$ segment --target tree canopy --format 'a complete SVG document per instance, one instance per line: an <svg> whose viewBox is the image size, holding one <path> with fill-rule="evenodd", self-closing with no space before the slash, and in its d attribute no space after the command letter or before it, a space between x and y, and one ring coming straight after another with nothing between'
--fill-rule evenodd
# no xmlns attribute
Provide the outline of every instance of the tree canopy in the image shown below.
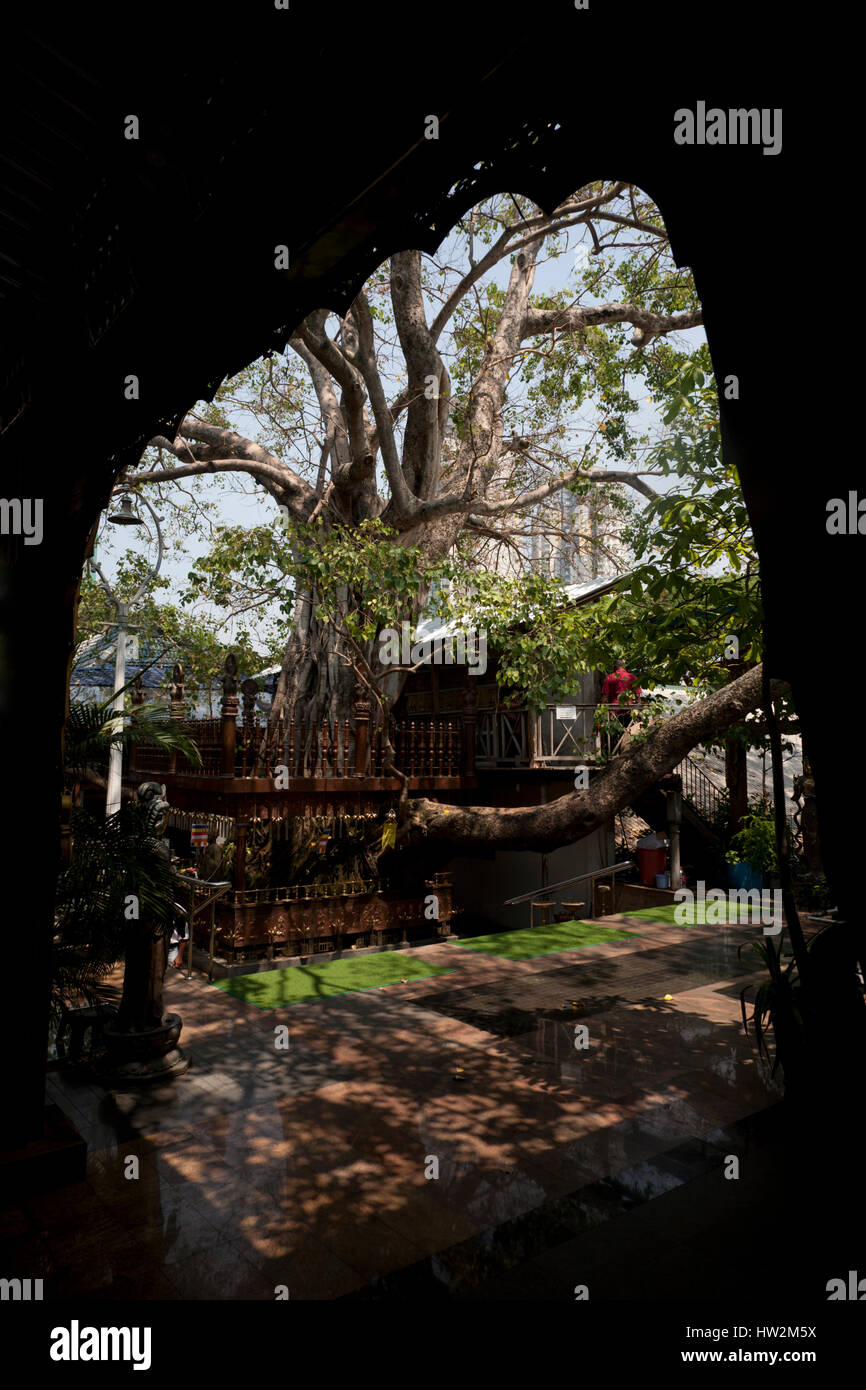
<svg viewBox="0 0 866 1390"><path fill-rule="evenodd" d="M270 718L301 708L310 717L347 718L359 679L380 695L382 719L399 686L376 640L381 631L429 612L484 628L507 655L497 677L537 705L561 692L578 670L605 667L623 655L644 686L687 679L698 692L717 691L728 679L731 642L747 665L760 659L760 577L736 472L722 460L716 388L707 346L682 337L703 322L689 269L676 266L660 215L650 199L628 183L601 181L578 189L549 214L511 193L488 199L470 211L432 257L411 249L391 256L341 315L323 307L300 323L282 351L255 362L184 416L175 438L156 437L124 483L154 490L178 535L208 526L212 543L194 559L175 619L178 632L202 604L267 635L258 647L283 663ZM214 526L214 481L272 499L274 513L249 525ZM587 608L568 606L561 581L629 571L618 590ZM204 665L212 655L198 632Z"/></svg>

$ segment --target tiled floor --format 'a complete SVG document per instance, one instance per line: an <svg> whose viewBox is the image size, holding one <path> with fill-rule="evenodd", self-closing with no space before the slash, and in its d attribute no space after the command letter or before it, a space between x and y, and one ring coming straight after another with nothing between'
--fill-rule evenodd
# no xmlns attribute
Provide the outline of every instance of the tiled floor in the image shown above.
<svg viewBox="0 0 866 1390"><path fill-rule="evenodd" d="M402 1290L431 1284L468 1292L500 1278L502 1297L516 1297L513 1246L523 1258L544 1262L583 1226L633 1219L622 1214L721 1162L723 1129L778 1098L741 1027L736 946L756 929L725 926L683 929L632 922L642 936L518 963L442 944L414 952L454 973L267 1012L247 1005L196 977L168 976L167 1005L184 1017L181 1044L194 1061L187 1075L153 1089L111 1094L80 1069L50 1072L48 1094L70 1117L90 1144L87 1181L0 1212L8 1251L3 1272L45 1279L45 1297L220 1299L272 1299L279 1284L295 1299L334 1299L403 1279ZM290 1047L275 1049L275 1024L289 1024ZM575 1047L575 1025L588 1028L588 1048ZM582 1188L596 1193L588 1205L573 1198ZM535 1291L553 1277L545 1265ZM618 1173L618 1187L597 1186ZM658 1158L680 1144L680 1157Z"/></svg>

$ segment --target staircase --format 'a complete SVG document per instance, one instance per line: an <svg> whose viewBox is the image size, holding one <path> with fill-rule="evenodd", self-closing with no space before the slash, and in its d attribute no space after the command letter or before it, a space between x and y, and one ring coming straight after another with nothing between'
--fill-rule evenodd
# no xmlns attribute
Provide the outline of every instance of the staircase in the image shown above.
<svg viewBox="0 0 866 1390"><path fill-rule="evenodd" d="M714 839L719 839L715 828L718 824L718 818L725 799L724 795L716 785L703 771L694 759L688 756L673 771L681 778L684 815L687 808L701 825Z"/></svg>

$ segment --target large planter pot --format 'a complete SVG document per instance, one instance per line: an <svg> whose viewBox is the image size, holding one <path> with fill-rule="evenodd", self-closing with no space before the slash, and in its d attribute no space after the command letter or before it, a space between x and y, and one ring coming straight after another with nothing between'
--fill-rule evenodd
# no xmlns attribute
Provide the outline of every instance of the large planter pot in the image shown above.
<svg viewBox="0 0 866 1390"><path fill-rule="evenodd" d="M729 886L736 889L755 890L761 891L765 886L765 875L745 863L732 864L728 863L728 878Z"/></svg>
<svg viewBox="0 0 866 1390"><path fill-rule="evenodd" d="M115 1081L140 1082L159 1080L182 1074L189 1067L189 1059L177 1046L182 1027L182 1020L180 1014L168 1013L160 1026L139 1032L120 1031L112 1023L106 1026L103 1033L106 1055L100 1071L104 1077Z"/></svg>

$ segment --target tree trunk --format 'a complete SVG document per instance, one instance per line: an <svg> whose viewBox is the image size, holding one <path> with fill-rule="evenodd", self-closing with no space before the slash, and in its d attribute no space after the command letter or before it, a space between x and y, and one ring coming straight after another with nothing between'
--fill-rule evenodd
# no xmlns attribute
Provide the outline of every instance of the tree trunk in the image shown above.
<svg viewBox="0 0 866 1390"><path fill-rule="evenodd" d="M347 773L353 765L356 676L348 657L351 653L339 641L332 625L320 622L311 612L313 601L306 593L298 598L293 628L287 644L269 719L266 740L272 745L272 762L288 765L290 758L289 744L290 722L294 718L294 755L289 775L315 774L318 744L324 720L329 724L329 742L337 725L341 748L347 718L351 729L351 746L344 754ZM283 748L278 750L277 735L281 715L283 728Z"/></svg>
<svg viewBox="0 0 866 1390"><path fill-rule="evenodd" d="M800 785L803 806L800 818L800 826L802 837L803 853L807 868L811 872L823 872L823 863L818 829L817 810L814 779L811 766L804 745L803 750L803 773Z"/></svg>
<svg viewBox="0 0 866 1390"><path fill-rule="evenodd" d="M378 660L378 643L376 639L357 649L350 639L338 633L332 623L322 622L315 616L316 596L303 593L297 600L293 627L286 648L268 722L267 732L259 751L264 762L266 748L272 746L272 763L292 764L289 775L316 775L323 723L328 721L328 763L334 765L334 737L339 739L340 756L345 760L345 775L353 775L355 740L355 703L359 695L370 703L369 736L382 727L404 684L406 673L396 672L389 676ZM289 757L290 721L294 719L294 758ZM277 757L279 723L282 716L283 742L281 756ZM343 749L347 719L350 731L349 748ZM419 592L416 610L425 602L426 591ZM418 618L415 612L407 620L411 627Z"/></svg>
<svg viewBox="0 0 866 1390"><path fill-rule="evenodd" d="M745 745L737 739L731 739L725 747L725 778L729 798L728 825L729 834L733 836L738 832L748 811L748 778L747 751Z"/></svg>

